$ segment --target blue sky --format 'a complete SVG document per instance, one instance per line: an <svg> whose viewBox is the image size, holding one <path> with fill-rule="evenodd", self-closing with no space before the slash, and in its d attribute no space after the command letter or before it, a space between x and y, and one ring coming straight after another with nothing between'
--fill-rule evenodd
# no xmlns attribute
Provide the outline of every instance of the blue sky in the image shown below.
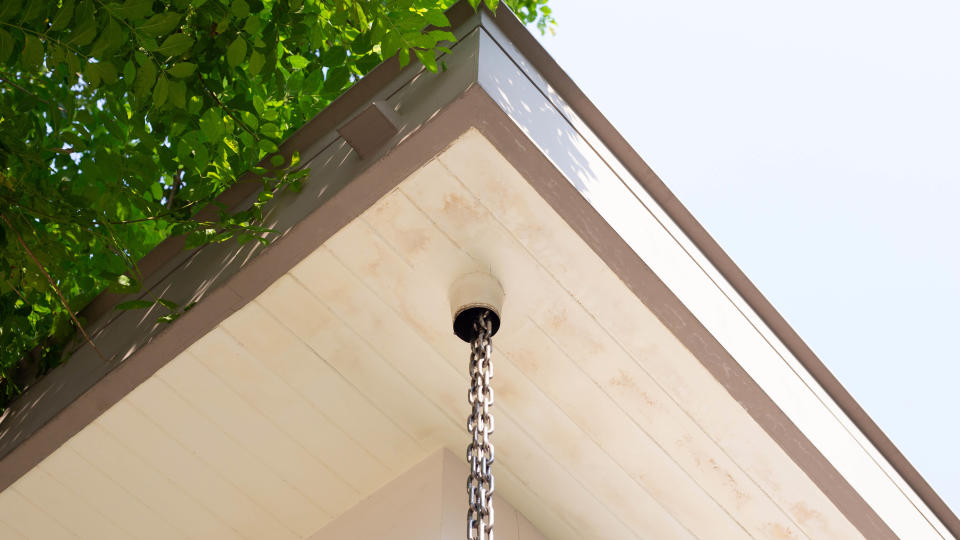
<svg viewBox="0 0 960 540"><path fill-rule="evenodd" d="M823 0L790 3L735 0L728 2L686 1L670 2L549 0L559 23L556 36L546 35L540 41L793 326L955 512L960 512L960 352L960 237L960 5L954 1L915 0L910 2Z"/></svg>

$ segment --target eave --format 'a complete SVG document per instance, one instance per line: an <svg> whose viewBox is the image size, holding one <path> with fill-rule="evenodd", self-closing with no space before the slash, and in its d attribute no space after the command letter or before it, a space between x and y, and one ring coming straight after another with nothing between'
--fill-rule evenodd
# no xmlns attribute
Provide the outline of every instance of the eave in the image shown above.
<svg viewBox="0 0 960 540"><path fill-rule="evenodd" d="M282 195L268 213L268 222L284 234L270 246L213 245L185 253L176 238L163 244L145 262L147 288L179 302L199 301L195 308L168 327L155 324L151 314L110 311L117 299L105 296L87 311L99 346L114 360L105 366L88 347L77 352L69 362L31 388L0 427L0 490L10 486L205 335L257 298L366 211L463 137L484 139L536 192L745 411L863 536L870 538L960 536L960 522L767 301L639 157L510 13L473 15L462 2L452 12L460 41L447 61L450 70L438 76L387 61L286 142L282 152L298 151L312 172L303 193ZM377 100L391 105L399 120L397 134L362 158L336 132ZM230 206L240 206L256 195L254 183L240 184L221 198Z"/></svg>

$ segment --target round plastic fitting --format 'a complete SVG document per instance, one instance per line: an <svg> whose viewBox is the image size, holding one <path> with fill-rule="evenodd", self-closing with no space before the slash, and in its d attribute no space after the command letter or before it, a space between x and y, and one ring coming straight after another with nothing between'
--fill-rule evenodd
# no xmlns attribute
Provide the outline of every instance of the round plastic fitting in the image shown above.
<svg viewBox="0 0 960 540"><path fill-rule="evenodd" d="M464 341L469 342L476 338L476 332L474 328L474 322L483 311L487 311L491 324L491 335L496 334L500 326L500 315L504 298L504 291L499 281L490 274L482 272L474 272L462 276L453 282L450 291L451 308L453 319L453 330L455 335Z"/></svg>

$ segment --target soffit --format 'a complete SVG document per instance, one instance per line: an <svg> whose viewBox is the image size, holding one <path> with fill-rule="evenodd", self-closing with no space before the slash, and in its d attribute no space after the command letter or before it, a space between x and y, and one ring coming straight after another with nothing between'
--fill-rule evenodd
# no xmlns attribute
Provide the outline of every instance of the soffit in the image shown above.
<svg viewBox="0 0 960 540"><path fill-rule="evenodd" d="M504 325L495 340L497 490L550 538L857 538L859 532L707 370L479 132L470 130L268 287L256 299L220 323L0 495L0 524L26 537L303 538L439 447L463 454L467 348L450 332L448 285L459 275L474 270L491 270L505 287Z"/></svg>

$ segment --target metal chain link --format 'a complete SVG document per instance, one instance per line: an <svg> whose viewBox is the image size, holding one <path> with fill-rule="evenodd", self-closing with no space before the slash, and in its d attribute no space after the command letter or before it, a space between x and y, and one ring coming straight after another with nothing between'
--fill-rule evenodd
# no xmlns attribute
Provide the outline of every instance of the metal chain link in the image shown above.
<svg viewBox="0 0 960 540"><path fill-rule="evenodd" d="M490 439L494 429L494 421L490 412L494 399L490 381L493 376L493 370L491 361L492 345L492 326L487 312L483 310L474 322L474 329L476 336L471 342L471 353L469 369L471 381L468 397L471 412L467 422L467 429L473 438L467 448L467 460L470 467L470 474L467 481L469 504L467 519L468 531L467 538L471 540L493 540L494 512L492 500L495 487L491 467L494 461L494 447Z"/></svg>

